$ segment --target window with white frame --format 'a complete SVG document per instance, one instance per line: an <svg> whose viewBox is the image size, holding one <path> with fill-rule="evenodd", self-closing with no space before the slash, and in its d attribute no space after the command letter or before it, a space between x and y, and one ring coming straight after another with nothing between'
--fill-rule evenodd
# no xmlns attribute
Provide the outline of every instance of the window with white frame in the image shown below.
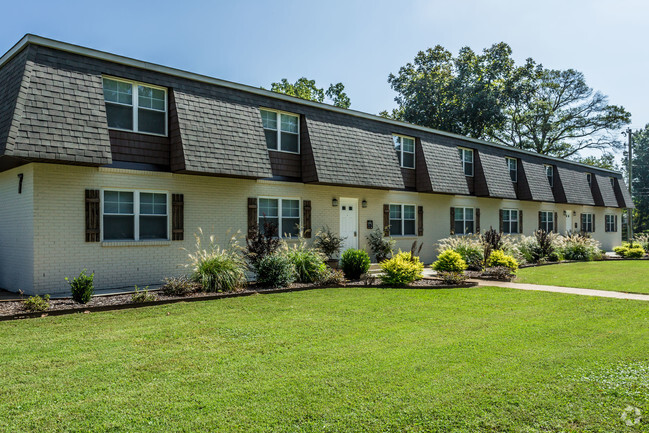
<svg viewBox="0 0 649 433"><path fill-rule="evenodd" d="M517 164L518 162L516 158L506 157L508 158L506 158L510 176L512 182L517 182Z"/></svg>
<svg viewBox="0 0 649 433"><path fill-rule="evenodd" d="M553 187L554 171L554 167L551 165L544 165L545 169L546 176L548 180L550 186Z"/></svg>
<svg viewBox="0 0 649 433"><path fill-rule="evenodd" d="M415 231L416 221L415 205L397 204L390 204L390 236L412 236L416 235Z"/></svg>
<svg viewBox="0 0 649 433"><path fill-rule="evenodd" d="M454 233L458 235L465 234L470 234L474 233L474 208L464 207L454 207Z"/></svg>
<svg viewBox="0 0 649 433"><path fill-rule="evenodd" d="M260 109L265 136L268 149L294 153L300 153L299 138L299 117L298 115L264 109Z"/></svg>
<svg viewBox="0 0 649 433"><path fill-rule="evenodd" d="M465 176L474 176L474 154L472 149L458 148L460 157L462 163Z"/></svg>
<svg viewBox="0 0 649 433"><path fill-rule="evenodd" d="M393 140L395 149L400 162L401 167L408 168L415 168L415 139L411 137L404 136L398 135L393 135Z"/></svg>
<svg viewBox="0 0 649 433"><path fill-rule="evenodd" d="M582 214L581 215L581 231L589 233L594 231L593 223L594 217L594 215L590 213L584 213Z"/></svg>
<svg viewBox="0 0 649 433"><path fill-rule="evenodd" d="M614 187L615 187L615 178L613 177L608 178L610 179L611 186Z"/></svg>
<svg viewBox="0 0 649 433"><path fill-rule="evenodd" d="M108 126L109 128L158 135L167 135L167 89L132 81L103 77L103 88Z"/></svg>
<svg viewBox="0 0 649 433"><path fill-rule="evenodd" d="M168 240L168 194L160 192L103 190L103 239L108 241L127 240Z"/></svg>
<svg viewBox="0 0 649 433"><path fill-rule="evenodd" d="M519 233L519 211L515 209L503 209L502 212L502 229L503 233L508 234L515 234Z"/></svg>
<svg viewBox="0 0 649 433"><path fill-rule="evenodd" d="M587 182L590 188L591 187L592 189L592 174L590 173L586 173Z"/></svg>
<svg viewBox="0 0 649 433"><path fill-rule="evenodd" d="M547 233L555 231L554 212L550 211L541 211L540 214L539 228Z"/></svg>
<svg viewBox="0 0 649 433"><path fill-rule="evenodd" d="M288 236L295 237L299 236L300 224L300 199L276 198L259 198L258 211L258 222L259 228L263 233L265 223L269 223L275 226L280 237Z"/></svg>
<svg viewBox="0 0 649 433"><path fill-rule="evenodd" d="M615 215L605 215L605 231L608 232L617 232L616 217Z"/></svg>

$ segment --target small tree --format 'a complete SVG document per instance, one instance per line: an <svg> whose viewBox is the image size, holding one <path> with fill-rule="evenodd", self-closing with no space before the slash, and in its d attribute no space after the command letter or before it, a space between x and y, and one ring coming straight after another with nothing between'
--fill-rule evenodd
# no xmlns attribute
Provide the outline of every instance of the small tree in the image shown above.
<svg viewBox="0 0 649 433"><path fill-rule="evenodd" d="M367 237L368 241L370 247L378 262L380 262L388 258L392 255L394 246L396 242L393 239L389 238L388 239L384 238L382 230L376 227Z"/></svg>
<svg viewBox="0 0 649 433"><path fill-rule="evenodd" d="M259 230L258 224L251 228L250 232L246 237L246 243L247 247L245 255L251 266L255 269L260 260L267 256L277 251L281 244L281 241L277 235L278 233L277 226L269 222L264 217L264 231Z"/></svg>
<svg viewBox="0 0 649 433"><path fill-rule="evenodd" d="M327 225L320 230L316 233L314 241L314 246L318 249L330 259L340 252L343 243L346 237L342 237L332 232Z"/></svg>

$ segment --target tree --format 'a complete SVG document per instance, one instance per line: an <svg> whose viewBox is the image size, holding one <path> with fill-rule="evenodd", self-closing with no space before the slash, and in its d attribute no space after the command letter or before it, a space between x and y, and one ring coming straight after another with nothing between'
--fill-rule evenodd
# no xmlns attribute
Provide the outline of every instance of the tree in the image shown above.
<svg viewBox="0 0 649 433"><path fill-rule="evenodd" d="M571 158L578 162L596 167L612 170L620 171L620 167L618 165L615 160L615 155L609 152L605 152L599 156L577 157Z"/></svg>
<svg viewBox="0 0 649 433"><path fill-rule="evenodd" d="M395 100L399 106L389 114L384 111L381 115L455 133L499 142L504 144L559 157L575 156L582 149L607 149L618 146L619 142L611 132L629 123L630 115L624 108L608 104L606 96L587 87L582 73L570 69L565 71L547 70L529 58L522 66L516 66L511 56L511 49L506 43L498 43L478 54L467 47L461 49L456 57L439 45L424 52L419 52L412 63L400 68L398 75L389 74L388 82L398 94Z"/></svg>
<svg viewBox="0 0 649 433"><path fill-rule="evenodd" d="M643 128L633 133L633 173L632 184L633 198L635 206L633 217L634 233L640 233L649 231L649 124Z"/></svg>
<svg viewBox="0 0 649 433"><path fill-rule="evenodd" d="M310 80L303 76L294 83L290 83L285 77L279 82L275 82L271 84L271 91L282 93L300 98L317 102L325 102L325 95L329 98L334 106L348 109L351 104L350 99L344 91L343 83L331 84L325 93L323 88L318 88L314 80Z"/></svg>

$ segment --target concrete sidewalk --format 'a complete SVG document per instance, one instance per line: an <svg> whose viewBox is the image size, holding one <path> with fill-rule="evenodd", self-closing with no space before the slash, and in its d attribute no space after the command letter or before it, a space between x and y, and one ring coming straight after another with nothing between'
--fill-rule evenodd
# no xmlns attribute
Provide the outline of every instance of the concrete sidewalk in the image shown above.
<svg viewBox="0 0 649 433"><path fill-rule="evenodd" d="M530 284L511 282L476 280L471 280L478 282L479 286L491 286L534 291L542 291L577 295L601 297L619 299L649 301L649 295L645 294L636 294L612 291L577 288L555 286Z"/></svg>

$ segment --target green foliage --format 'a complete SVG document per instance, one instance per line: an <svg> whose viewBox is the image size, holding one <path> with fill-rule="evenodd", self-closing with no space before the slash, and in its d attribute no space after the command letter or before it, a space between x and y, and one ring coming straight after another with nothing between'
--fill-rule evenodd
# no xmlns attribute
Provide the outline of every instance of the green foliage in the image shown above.
<svg viewBox="0 0 649 433"><path fill-rule="evenodd" d="M642 258L646 254L645 250L639 242L633 242L629 243L625 242L620 246L614 247L614 251L619 255L625 258Z"/></svg>
<svg viewBox="0 0 649 433"><path fill-rule="evenodd" d="M203 233L201 228L195 236L196 241L194 251L188 253L188 266L192 272L191 279L202 286L203 290L210 292L231 292L245 287L247 280L245 272L247 268L243 253L238 243L237 234L232 236L226 248L222 248L217 244L214 235L210 236L207 246L203 248Z"/></svg>
<svg viewBox="0 0 649 433"><path fill-rule="evenodd" d="M200 285L193 281L189 278L185 276L175 277L165 278L161 291L164 295L171 296L185 296L195 291L200 289Z"/></svg>
<svg viewBox="0 0 649 433"><path fill-rule="evenodd" d="M23 305L26 310L32 312L40 312L48 310L50 307L49 301L51 295L47 294L42 297L37 295L29 297L28 299L24 301Z"/></svg>
<svg viewBox="0 0 649 433"><path fill-rule="evenodd" d="M253 269L255 269L258 262L264 257L275 253L280 247L282 243L281 239L278 236L278 230L276 225L268 222L264 217L263 230L259 230L258 224L251 228L246 238L246 250L244 254L247 260Z"/></svg>
<svg viewBox="0 0 649 433"><path fill-rule="evenodd" d="M465 282L469 278L462 272L457 272L441 271L437 273L437 277L441 279L445 284L450 285L459 285Z"/></svg>
<svg viewBox="0 0 649 433"><path fill-rule="evenodd" d="M497 266L493 267L487 267L483 272L481 276L491 278L498 280L507 281L511 281L515 275L511 268L503 266Z"/></svg>
<svg viewBox="0 0 649 433"><path fill-rule="evenodd" d="M284 253L288 258L290 262L294 265L296 272L296 280L301 283L312 283L320 281L327 267L324 261L326 257L318 251L307 246L303 239L300 239L298 243L287 249Z"/></svg>
<svg viewBox="0 0 649 433"><path fill-rule="evenodd" d="M424 265L417 256L413 256L410 252L400 252L393 257L381 263L381 268L383 273L380 277L383 283L391 285L402 286L406 285L423 278L423 273Z"/></svg>
<svg viewBox="0 0 649 433"><path fill-rule="evenodd" d="M583 164L591 165L592 166L611 170L620 171L620 167L618 165L615 160L615 154L608 152L603 152L600 156L596 156L578 157L570 158Z"/></svg>
<svg viewBox="0 0 649 433"><path fill-rule="evenodd" d="M571 235L565 236L559 238L561 243L560 247L561 253L565 260L589 261L601 258L602 255L599 242L591 238L591 237L579 234L575 234Z"/></svg>
<svg viewBox="0 0 649 433"><path fill-rule="evenodd" d="M383 232L380 228L376 228L367 235L368 244L378 263L385 260L392 255L394 246L396 243L396 241L390 238L385 238Z"/></svg>
<svg viewBox="0 0 649 433"><path fill-rule="evenodd" d="M467 269L467 265L465 261L459 253L450 249L443 252L438 256L437 261L434 262L432 266L436 271L441 272L462 272Z"/></svg>
<svg viewBox="0 0 649 433"><path fill-rule="evenodd" d="M314 240L314 246L322 252L326 256L331 259L340 252L343 242L346 238L333 233L329 227L325 226L320 230L316 233Z"/></svg>
<svg viewBox="0 0 649 433"><path fill-rule="evenodd" d="M645 251L649 251L649 233L639 233L641 234L636 234L633 241L641 246Z"/></svg>
<svg viewBox="0 0 649 433"><path fill-rule="evenodd" d="M333 269L326 267L324 271L321 275L319 282L322 285L343 285L345 281L345 276L343 271L339 269Z"/></svg>
<svg viewBox="0 0 649 433"><path fill-rule="evenodd" d="M262 286L266 286L276 288L287 287L297 279L297 273L295 267L287 255L278 253L264 256L257 264L257 283Z"/></svg>
<svg viewBox="0 0 649 433"><path fill-rule="evenodd" d="M481 270L484 262L484 245L480 236L480 235L476 234L472 235L452 236L439 240L437 249L440 254L448 250L452 250L460 254L463 260L466 262L468 269L473 270Z"/></svg>
<svg viewBox="0 0 649 433"><path fill-rule="evenodd" d="M514 254L521 260L527 263L542 263L559 261L563 259L560 247L561 246L563 237L554 233L546 232L542 230L536 230L533 236L528 237L526 236L521 237L516 244Z"/></svg>
<svg viewBox="0 0 649 433"><path fill-rule="evenodd" d="M134 287L134 292L131 296L131 302L136 303L154 302L157 298L155 294L148 291L148 285L143 289L138 288L136 284Z"/></svg>
<svg viewBox="0 0 649 433"><path fill-rule="evenodd" d="M94 293L94 272L90 275L86 275L86 268L80 274L71 281L66 277L65 279L69 284L71 288L72 298L75 302L85 304L89 302Z"/></svg>
<svg viewBox="0 0 649 433"><path fill-rule="evenodd" d="M340 261L340 266L345 275L348 279L358 279L369 270L371 261L369 255L364 250L356 249L348 249L343 254Z"/></svg>
<svg viewBox="0 0 649 433"><path fill-rule="evenodd" d="M649 123L644 128L634 131L632 143L633 151L633 177L632 181L633 201L635 205L635 209L626 212L633 212L633 221L634 233L645 233L645 237L649 231L649 195L647 192L647 185L649 185ZM625 160L628 158L627 152L624 152ZM649 251L648 244L644 249ZM625 168L628 173L628 167Z"/></svg>
<svg viewBox="0 0 649 433"><path fill-rule="evenodd" d="M271 84L271 91L297 97L303 99L319 102L325 102L325 94L329 99L329 101L332 105L343 108L349 108L351 104L350 98L344 91L344 86L342 83L330 84L329 88L325 92L323 88L317 87L315 80L310 80L304 77L298 79L295 83L290 83L285 77L279 82L275 82Z"/></svg>
<svg viewBox="0 0 649 433"><path fill-rule="evenodd" d="M517 270L519 265L515 258L511 256L507 255L501 250L496 250L492 252L487 261L487 267L504 267L509 269L514 274Z"/></svg>

